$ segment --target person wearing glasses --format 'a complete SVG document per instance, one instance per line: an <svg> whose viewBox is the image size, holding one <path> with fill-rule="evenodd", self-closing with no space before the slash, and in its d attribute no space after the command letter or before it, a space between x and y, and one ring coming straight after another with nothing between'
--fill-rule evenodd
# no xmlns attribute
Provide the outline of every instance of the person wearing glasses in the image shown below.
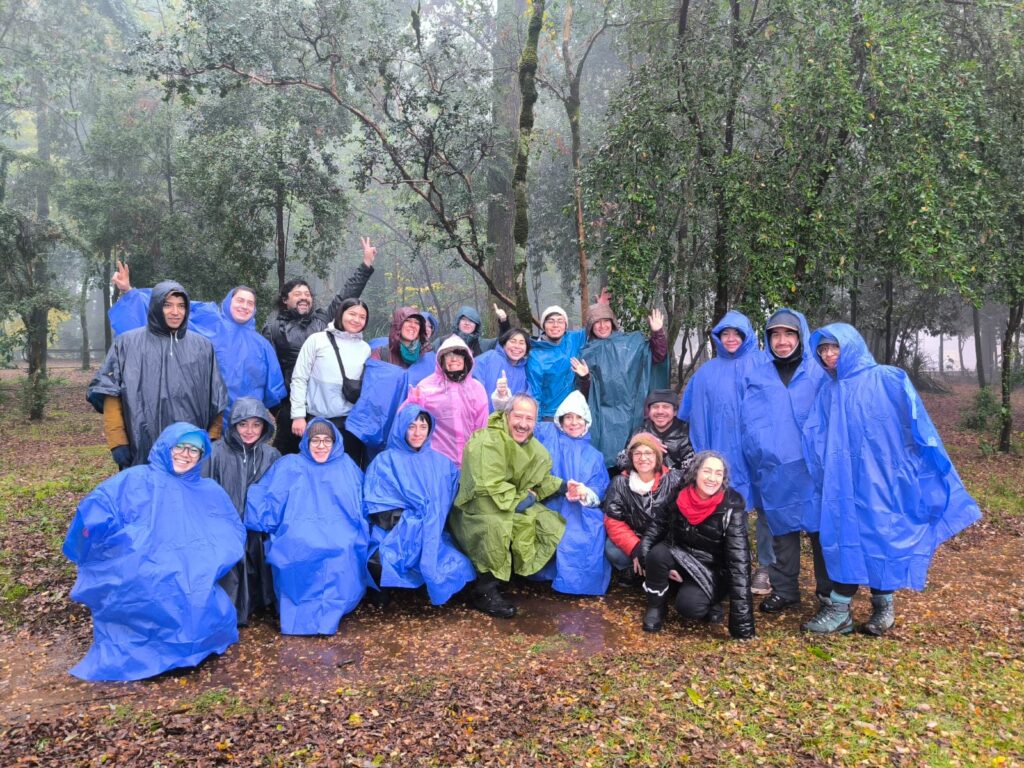
<svg viewBox="0 0 1024 768"><path fill-rule="evenodd" d="M81 501L63 544L63 553L79 567L71 598L91 609L94 639L85 657L69 672L84 680L140 680L172 669L197 665L209 655L222 653L238 639L236 610L219 581L244 555L245 530L229 497L215 481L201 477L201 467L209 456L211 445L206 431L190 423L173 423L160 434L148 454L148 464L129 468L104 481Z"/></svg>
<svg viewBox="0 0 1024 768"><path fill-rule="evenodd" d="M541 316L542 334L531 341L530 354L527 359L526 368L528 391L538 400L540 420L552 421L558 407L573 389L578 388L577 370L582 371L578 357L586 341L586 329L568 330L568 317L564 309L556 305L545 309Z"/></svg>
<svg viewBox="0 0 1024 768"><path fill-rule="evenodd" d="M250 530L269 534L265 553L273 571L282 634L335 635L342 617L357 607L371 581L367 566L370 532L362 508L363 473L345 452L340 431L331 421L318 417L311 420L304 431L299 453L286 455L275 463L259 482L249 488L244 524Z"/></svg>

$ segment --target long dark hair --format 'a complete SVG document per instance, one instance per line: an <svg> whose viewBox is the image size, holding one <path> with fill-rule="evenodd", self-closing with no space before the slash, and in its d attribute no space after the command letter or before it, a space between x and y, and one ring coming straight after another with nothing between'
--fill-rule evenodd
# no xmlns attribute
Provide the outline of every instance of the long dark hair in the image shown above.
<svg viewBox="0 0 1024 768"><path fill-rule="evenodd" d="M365 302L357 298L346 298L341 303L335 315L334 320L335 328L339 331L343 331L342 321L342 317L347 310L355 306L359 306L363 308L367 316L363 329L365 329L369 322L369 311Z"/></svg>

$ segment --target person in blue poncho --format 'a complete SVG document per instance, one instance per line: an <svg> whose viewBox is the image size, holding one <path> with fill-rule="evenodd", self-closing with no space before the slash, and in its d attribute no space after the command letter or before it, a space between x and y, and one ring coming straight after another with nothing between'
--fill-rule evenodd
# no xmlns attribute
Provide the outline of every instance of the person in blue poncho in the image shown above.
<svg viewBox="0 0 1024 768"><path fill-rule="evenodd" d="M490 412L503 410L514 394L531 392L527 374L527 362L531 343L526 332L518 328L514 328L505 332L499 337L497 346L476 358L471 375L483 384L488 397Z"/></svg>
<svg viewBox="0 0 1024 768"><path fill-rule="evenodd" d="M468 306L462 306L457 310L452 334L462 339L468 346L472 355L476 357L483 353L494 349L498 342L497 338L481 339L482 325L482 319L479 313L475 308ZM506 312L493 303L494 312L499 322L499 337L510 329Z"/></svg>
<svg viewBox="0 0 1024 768"><path fill-rule="evenodd" d="M739 311L731 310L713 327L711 337L717 355L702 365L689 380L680 403L678 418L689 423L691 443L695 452L714 450L725 455L731 473L730 486L745 499L748 509L752 508L750 481L741 445L740 408L743 381L749 371L764 360L764 354L759 347L757 335L749 319ZM767 569L774 561L771 532L763 515L758 515L756 522L757 556L759 567L752 581L752 594L768 594L771 590Z"/></svg>
<svg viewBox="0 0 1024 768"><path fill-rule="evenodd" d="M851 601L860 584L871 588L872 614L861 630L870 635L882 635L895 624L893 592L900 589L924 590L931 561L938 546L980 518L980 509L965 489L920 398L904 370L876 363L857 329L843 322L822 327L811 336L810 344L829 377L820 390L804 428L804 452L821 496L819 541L832 586L831 598L803 628L816 634L844 634L852 632Z"/></svg>
<svg viewBox="0 0 1024 768"><path fill-rule="evenodd" d="M218 581L243 557L245 531L228 495L213 481L200 477L200 466L209 456L211 445L204 429L180 421L165 428L151 448L147 465L132 467L103 482L80 502L62 548L65 555L79 567L71 598L89 607L93 620L93 642L86 656L69 672L85 680L135 680L147 678L175 668L195 666L212 653L221 654L238 639L235 608Z"/></svg>
<svg viewBox="0 0 1024 768"><path fill-rule="evenodd" d="M247 529L269 533L266 557L274 572L274 585L279 607L281 633L301 635L335 634L341 618L356 607L364 595L370 579L366 566L369 552L368 526L362 512L362 472L345 452L340 433L334 423L318 417L308 424L301 441L299 454L289 454L277 461L257 484L249 488L245 519Z"/></svg>
<svg viewBox="0 0 1024 768"><path fill-rule="evenodd" d="M382 588L415 588L426 585L431 604L442 605L477 576L469 559L456 548L445 527L448 514L458 489L459 471L452 461L430 449L434 419L427 411L412 403L400 410L396 417L386 450L375 458L367 469L363 489L363 510L371 522L370 538L377 551L371 556L370 569Z"/></svg>
<svg viewBox="0 0 1024 768"><path fill-rule="evenodd" d="M573 391L559 407L553 423L537 424L535 435L551 456L553 466L552 473L559 477L568 478L567 488L573 488L574 493L552 498L547 504L566 520L566 529L553 558L533 579L552 580L552 589L568 594L603 595L607 590L611 576L611 565L605 556L606 538L601 500L610 482L603 455L590 444L589 430L592 422L590 409L581 392Z"/></svg>
<svg viewBox="0 0 1024 768"><path fill-rule="evenodd" d="M564 309L556 305L545 308L541 316L542 334L532 339L530 353L527 362L527 377L531 394L539 402L539 419L550 421L559 405L578 384L577 373L582 374L585 370L577 358L586 340L586 329L568 330L568 317Z"/></svg>
<svg viewBox="0 0 1024 768"><path fill-rule="evenodd" d="M241 284L230 290L219 306L212 302L191 301L187 320L189 329L207 338L213 345L219 371L228 393L228 402L225 412L225 427L232 404L238 397L252 397L262 402L267 408L274 408L285 396L287 391L279 362L272 346L255 328L256 297L254 290ZM123 294L108 312L112 328L117 335L146 325L147 310L152 292L149 288L132 289L128 266L119 261L111 283Z"/></svg>
<svg viewBox="0 0 1024 768"><path fill-rule="evenodd" d="M809 517L815 517L819 501L803 455L802 430L819 389L826 379L824 371L814 360L809 344L810 333L804 315L783 307L770 316L766 326L769 357L751 369L745 378L740 420L743 451L749 472L751 496L750 502L766 520L773 536L774 561L768 568L772 592L759 606L763 612L777 612L799 604L800 534L807 527ZM820 554L815 547L816 592L820 600L827 600L832 588Z"/></svg>

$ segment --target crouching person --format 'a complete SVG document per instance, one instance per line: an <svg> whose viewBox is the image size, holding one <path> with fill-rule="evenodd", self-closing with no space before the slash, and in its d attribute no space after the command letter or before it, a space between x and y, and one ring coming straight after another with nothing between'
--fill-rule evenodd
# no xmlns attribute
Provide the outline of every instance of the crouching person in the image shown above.
<svg viewBox="0 0 1024 768"><path fill-rule="evenodd" d="M367 470L364 486L364 511L371 522L371 539L377 550L370 558L370 569L381 588L416 588L426 585L431 604L442 605L476 577L469 559L457 549L445 529L446 520L458 487L459 470L449 459L431 449L431 442L434 420L428 412L417 405L409 404L397 413L387 449L375 458Z"/></svg>
<svg viewBox="0 0 1024 768"><path fill-rule="evenodd" d="M537 403L530 395L518 394L509 401L506 411L491 414L486 427L474 433L465 446L460 487L450 518L450 526L459 544L469 557L478 574L473 593L473 603L476 608L494 617L511 618L517 610L499 591L499 583L509 581L513 572L526 577L540 570L554 555L565 529L565 519L540 502L565 490L566 486L561 479L552 475L552 458L533 435L538 413Z"/></svg>
<svg viewBox="0 0 1024 768"><path fill-rule="evenodd" d="M693 474L671 505L660 513L645 532L640 544L640 556L645 568L644 588L649 598L643 621L643 631L656 632L662 629L668 600L669 580L680 583L674 604L681 615L687 618L716 622L723 617L721 602L728 596L730 603L729 632L736 639L748 639L755 635L750 584L750 558L746 506L743 497L728 486L728 475L723 456L714 451L704 451L695 456Z"/></svg>
<svg viewBox="0 0 1024 768"><path fill-rule="evenodd" d="M245 531L228 495L213 481L200 477L200 465L208 458L211 445L205 429L181 421L163 429L148 454L148 464L132 467L104 481L81 501L63 546L63 553L79 567L71 598L91 608L93 622L93 642L85 658L69 671L84 680L142 680L172 669L197 665L210 654L222 653L238 639L235 608L218 582L243 556Z"/></svg>
<svg viewBox="0 0 1024 768"><path fill-rule="evenodd" d="M245 522L250 530L268 533L267 560L272 568L282 633L299 635L334 634L342 617L354 609L361 600L370 581L366 566L368 554L368 527L362 513L362 472L345 452L341 434L333 423L318 417L309 422L301 440L299 453L282 457L248 493Z"/></svg>

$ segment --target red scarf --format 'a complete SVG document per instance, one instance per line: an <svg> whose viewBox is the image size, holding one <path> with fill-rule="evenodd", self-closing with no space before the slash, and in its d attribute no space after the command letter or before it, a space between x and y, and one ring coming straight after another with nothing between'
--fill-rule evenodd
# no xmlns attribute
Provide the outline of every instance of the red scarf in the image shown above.
<svg viewBox="0 0 1024 768"><path fill-rule="evenodd" d="M704 499L699 496L695 486L689 485L682 490L677 497L676 504L680 512L691 525L698 525L709 517L723 500L725 493L724 488L710 498Z"/></svg>

